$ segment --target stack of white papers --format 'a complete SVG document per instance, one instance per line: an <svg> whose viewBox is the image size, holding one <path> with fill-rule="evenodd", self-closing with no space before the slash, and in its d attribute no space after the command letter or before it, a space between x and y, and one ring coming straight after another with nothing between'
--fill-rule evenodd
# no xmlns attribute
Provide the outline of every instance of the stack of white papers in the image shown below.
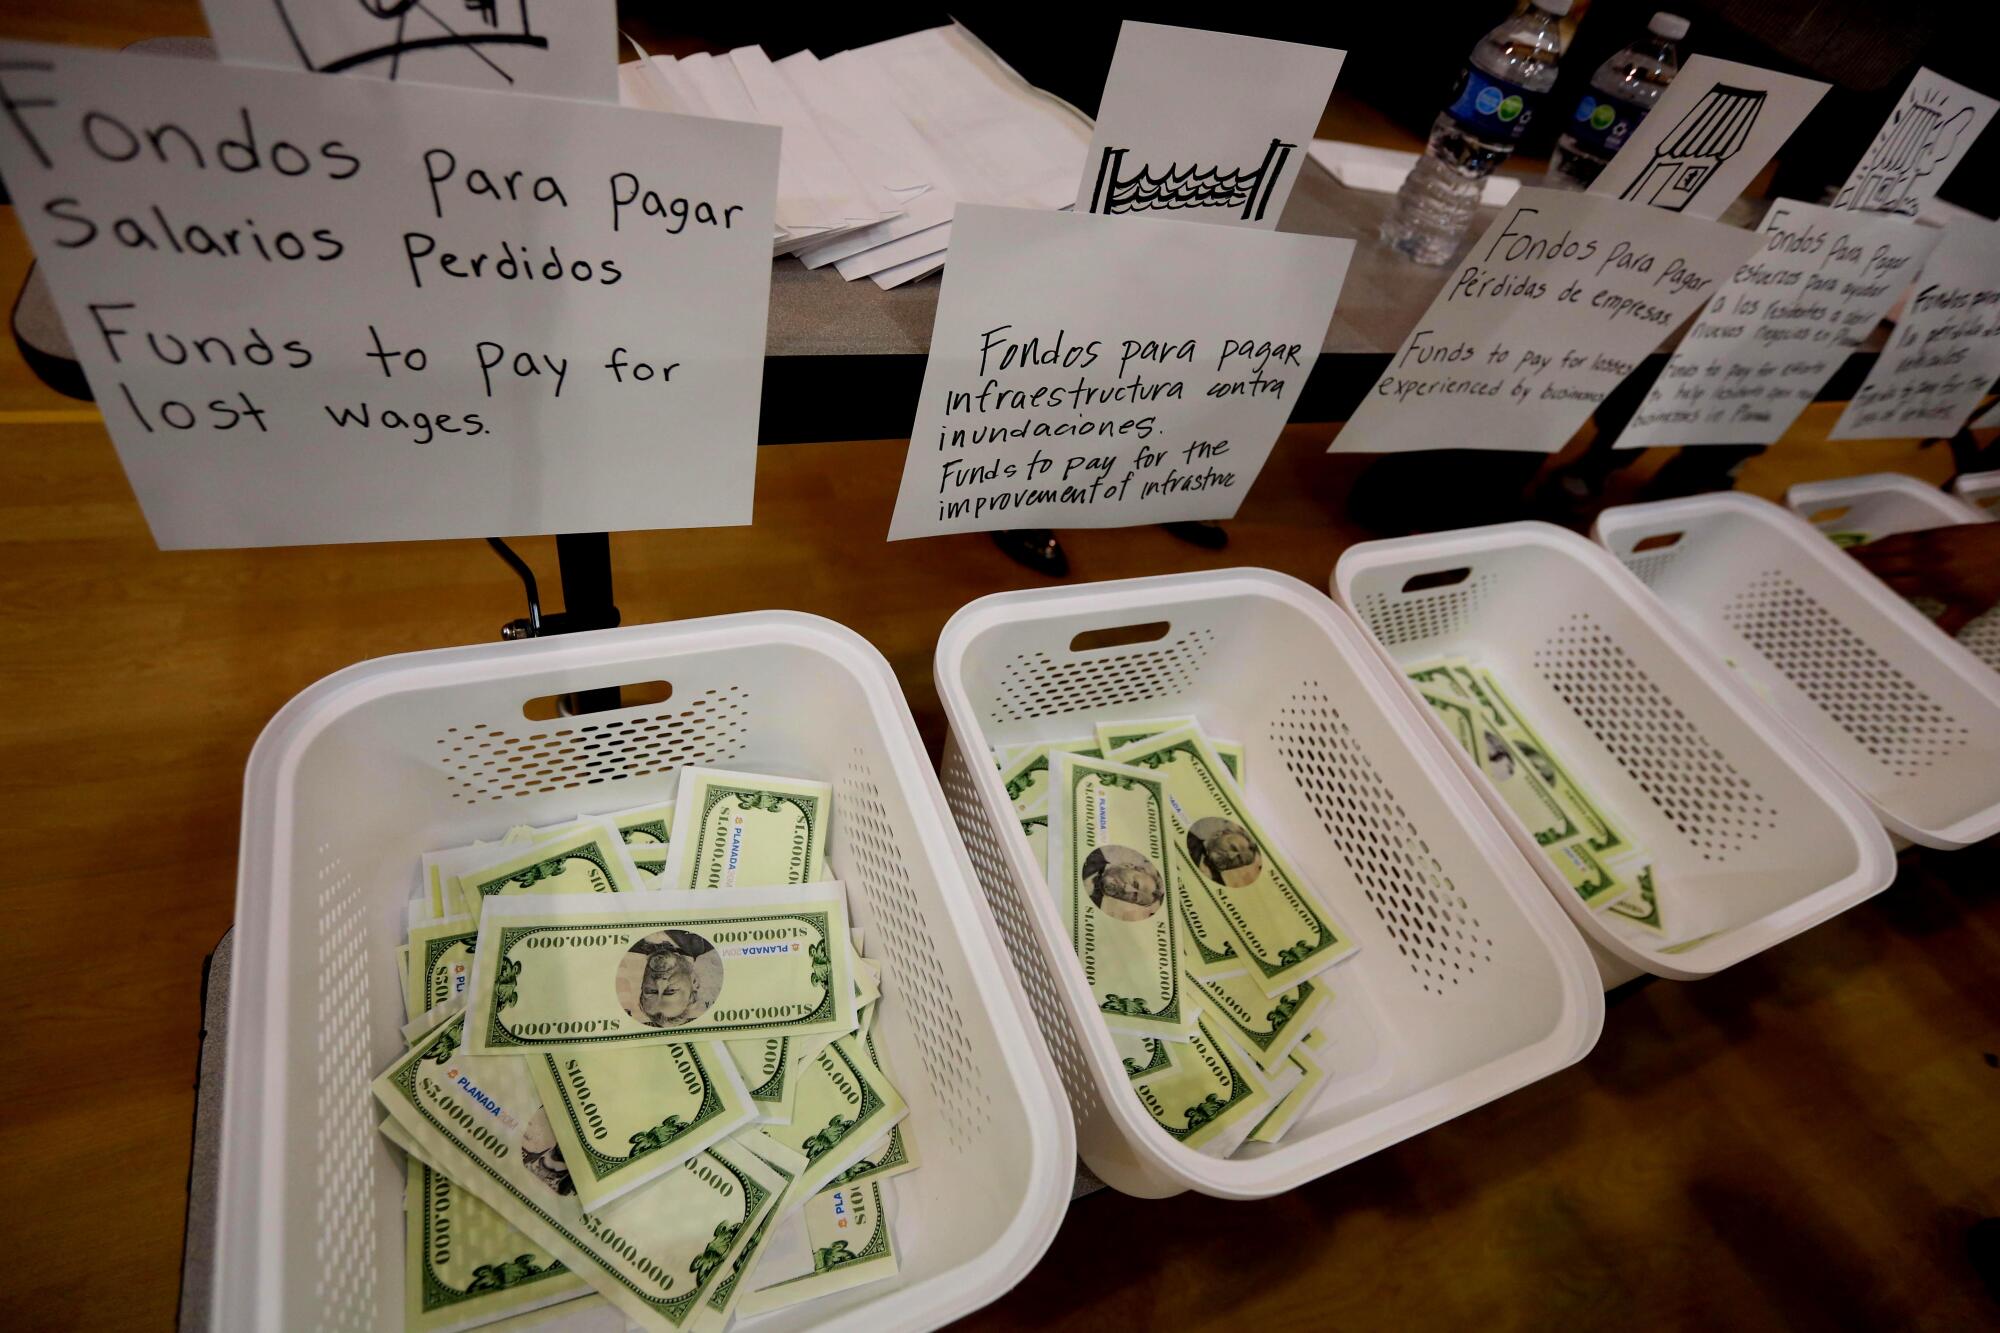
<svg viewBox="0 0 2000 1333"><path fill-rule="evenodd" d="M1059 209L1073 202L1090 138L1089 121L1060 100L1031 86L960 25L922 31L822 58L803 51L774 62L756 45L717 56L652 56L621 66L621 97L629 105L691 115L777 124L783 132L773 254L794 255L810 269L830 265L847 281L866 277L885 289L934 273L945 261L953 210L962 202Z"/></svg>

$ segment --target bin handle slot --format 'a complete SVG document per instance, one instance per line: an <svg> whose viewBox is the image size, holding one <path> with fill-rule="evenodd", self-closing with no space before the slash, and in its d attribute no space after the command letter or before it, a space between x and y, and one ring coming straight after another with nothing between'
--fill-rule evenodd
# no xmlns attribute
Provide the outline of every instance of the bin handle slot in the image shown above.
<svg viewBox="0 0 2000 1333"><path fill-rule="evenodd" d="M527 700L522 707L522 716L531 721L547 721L562 717L645 706L664 702L672 697L673 689L669 681L651 680L606 687L592 687L569 694L543 696Z"/></svg>
<svg viewBox="0 0 2000 1333"><path fill-rule="evenodd" d="M1816 525L1835 521L1852 512L1852 505L1836 505L1820 509L1809 516L1808 522Z"/></svg>
<svg viewBox="0 0 2000 1333"><path fill-rule="evenodd" d="M1084 631L1074 636L1068 646L1073 653L1156 641L1166 637L1172 628L1169 621L1153 621Z"/></svg>
<svg viewBox="0 0 2000 1333"><path fill-rule="evenodd" d="M1406 594L1455 585L1464 582L1472 572L1468 565L1453 568L1426 572L1411 576L1402 585L1401 592Z"/></svg>
<svg viewBox="0 0 2000 1333"><path fill-rule="evenodd" d="M1653 534L1643 538L1633 544L1632 553L1637 554L1652 550L1671 547L1679 543L1685 535L1681 530L1672 532Z"/></svg>

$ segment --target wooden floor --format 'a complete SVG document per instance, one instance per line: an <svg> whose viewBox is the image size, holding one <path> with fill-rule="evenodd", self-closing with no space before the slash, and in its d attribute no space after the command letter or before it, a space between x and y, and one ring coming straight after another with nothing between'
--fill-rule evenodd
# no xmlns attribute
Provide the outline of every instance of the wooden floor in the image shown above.
<svg viewBox="0 0 2000 1333"><path fill-rule="evenodd" d="M1257 1204L1094 1197L1076 1205L1047 1258L1013 1294L967 1322L977 1329L1400 1327L1993 1327L2000 1314L1966 1262L1965 1227L2000 1207L2000 860L1992 846L1951 857L1913 854L1883 897L1713 981L1643 984L1614 997L1600 1046L1577 1067L1303 1189ZM286 699L331 670L380 654L488 640L522 608L516 582L475 542L233 552L157 553L93 411L42 390L0 346L0 662L10 703L0 714L1 891L10 910L0 991L14 1073L0 1083L2 1322L28 1328L167 1327L177 1300L203 957L230 924L242 765L261 725ZM619 602L631 622L787 605L845 620L889 655L933 748L943 728L929 669L936 631L966 599L1038 582L976 537L884 544L903 444L893 441L763 449L753 529L619 535L613 544ZM1095 579L1242 563L1273 567L1322 586L1339 550L1359 535L1341 505L1358 461L1321 454L1332 428L1292 429L1234 525L1231 551L1207 556L1151 528L1069 536L1079 578ZM1822 411L1746 477L1747 488L1774 495L1790 480L1894 467L1937 481L1949 463L1902 447L1815 444L1830 415ZM54 4L10 6L0 32L113 43L153 31L200 31L186 4L103 5L85 30ZM10 215L0 215L0 295L16 291L28 258ZM530 540L522 549L549 572L553 543Z"/></svg>

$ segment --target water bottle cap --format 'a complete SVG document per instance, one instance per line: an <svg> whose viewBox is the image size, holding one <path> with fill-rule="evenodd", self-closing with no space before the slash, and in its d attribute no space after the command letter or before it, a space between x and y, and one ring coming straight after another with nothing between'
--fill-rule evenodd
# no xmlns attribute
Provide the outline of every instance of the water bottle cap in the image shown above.
<svg viewBox="0 0 2000 1333"><path fill-rule="evenodd" d="M1682 16L1666 12L1659 12L1654 15L1649 25L1650 32L1669 41L1678 41L1686 37L1690 27L1689 20Z"/></svg>
<svg viewBox="0 0 2000 1333"><path fill-rule="evenodd" d="M1558 18L1566 16L1572 7L1572 0L1533 0L1536 7Z"/></svg>

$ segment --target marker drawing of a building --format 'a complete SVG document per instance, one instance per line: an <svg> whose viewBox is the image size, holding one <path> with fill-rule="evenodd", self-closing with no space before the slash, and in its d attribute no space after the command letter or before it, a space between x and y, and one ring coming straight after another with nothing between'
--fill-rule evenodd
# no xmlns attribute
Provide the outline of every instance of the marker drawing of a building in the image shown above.
<svg viewBox="0 0 2000 1333"><path fill-rule="evenodd" d="M1655 147L1650 162L1620 194L1621 199L1681 212L1707 185L1721 166L1743 149L1764 106L1767 92L1717 84L1701 97Z"/></svg>

